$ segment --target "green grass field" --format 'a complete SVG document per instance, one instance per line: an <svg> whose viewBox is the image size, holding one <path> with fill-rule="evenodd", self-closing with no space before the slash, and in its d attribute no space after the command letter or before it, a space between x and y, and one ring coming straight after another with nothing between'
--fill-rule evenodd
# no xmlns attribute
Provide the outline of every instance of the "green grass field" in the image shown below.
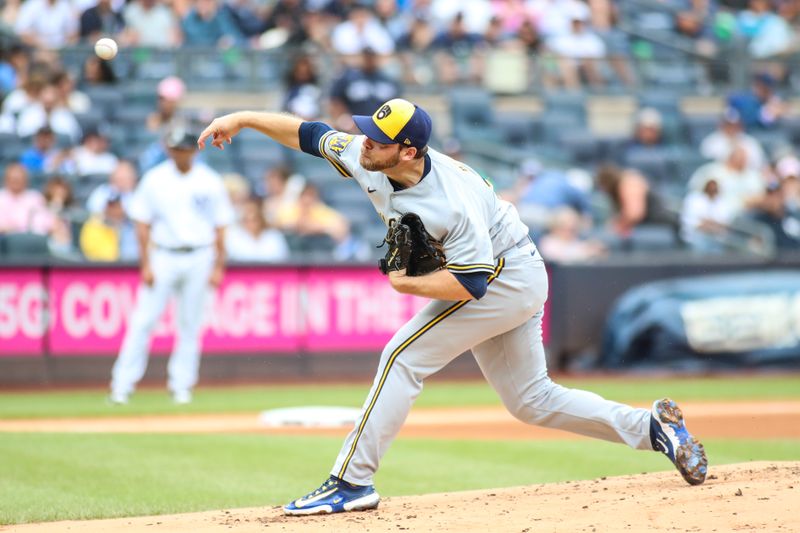
<svg viewBox="0 0 800 533"><path fill-rule="evenodd" d="M169 513L241 507L278 505L313 489L325 478L342 441L338 438L309 436L0 433L0 524ZM622 446L595 441L463 441L402 438L393 444L375 481L380 493L390 496L519 485L672 469L671 464L658 454L632 451ZM299 405L360 405L369 386L365 385L201 388L192 406L174 407L163 390L146 390L138 393L130 405L120 408L107 405L102 390L0 394L0 418L83 416L118 416L157 413L255 412L268 408ZM643 403L666 393L680 400L767 399L800 399L800 376L717 379L646 380L634 377L606 380L558 380L566 385L590 389L615 400ZM704 439L712 464L757 460L800 460L800 440L750 440ZM483 383L447 383L434 381L426 387L417 406L498 405L494 392Z"/></svg>

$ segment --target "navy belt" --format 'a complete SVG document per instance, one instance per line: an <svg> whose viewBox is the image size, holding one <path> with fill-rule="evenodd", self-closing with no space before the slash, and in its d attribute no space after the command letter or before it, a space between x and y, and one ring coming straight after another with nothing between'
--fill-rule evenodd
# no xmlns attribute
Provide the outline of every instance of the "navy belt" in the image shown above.
<svg viewBox="0 0 800 533"><path fill-rule="evenodd" d="M209 247L211 245L195 246L169 247L158 245L154 245L157 249L166 251L174 253L189 253Z"/></svg>

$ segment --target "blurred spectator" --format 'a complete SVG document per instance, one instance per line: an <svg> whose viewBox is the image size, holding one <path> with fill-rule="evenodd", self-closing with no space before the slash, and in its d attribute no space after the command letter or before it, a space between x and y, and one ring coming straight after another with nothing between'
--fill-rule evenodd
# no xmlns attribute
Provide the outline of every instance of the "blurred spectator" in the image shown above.
<svg viewBox="0 0 800 533"><path fill-rule="evenodd" d="M530 19L525 19L522 23L515 37L523 45L528 53L540 53L544 45L544 41L533 23Z"/></svg>
<svg viewBox="0 0 800 533"><path fill-rule="evenodd" d="M114 154L109 151L109 143L107 135L99 128L93 127L84 132L82 143L73 149L71 154L71 158L74 162L76 174L80 176L102 174L110 174L114 171L118 164L118 159Z"/></svg>
<svg viewBox="0 0 800 533"><path fill-rule="evenodd" d="M729 108L724 111L718 128L702 140L700 147L700 152L703 157L717 161L726 160L734 146L741 146L746 152L748 166L754 170L760 170L765 166L766 158L763 149L757 140L744 132L740 114L735 108Z"/></svg>
<svg viewBox="0 0 800 533"><path fill-rule="evenodd" d="M268 169L265 173L263 179L263 190L259 192L264 196L263 206L264 216L270 225L275 225L278 213L284 208L295 204L299 195L305 186L305 178L298 174L292 174L289 168L282 166L278 166Z"/></svg>
<svg viewBox="0 0 800 533"><path fill-rule="evenodd" d="M768 226L774 235L776 247L780 250L800 250L800 211L789 209L784 194L785 182L776 182L769 186L762 202L751 214L752 218Z"/></svg>
<svg viewBox="0 0 800 533"><path fill-rule="evenodd" d="M436 31L432 25L426 18L414 16L406 33L399 37L397 41L397 48L404 72L404 80L423 85L430 83L434 78L434 69L428 62L421 59L428 50L436 37Z"/></svg>
<svg viewBox="0 0 800 533"><path fill-rule="evenodd" d="M52 216L53 224L49 235L48 246L52 254L64 257L72 256L74 252L72 241L72 222L76 215L71 185L62 176L54 176L45 183L43 191L47 209Z"/></svg>
<svg viewBox="0 0 800 533"><path fill-rule="evenodd" d="M493 13L493 17L499 24L504 34L514 34L518 32L525 21L529 20L529 11L526 0L491 0L491 8Z"/></svg>
<svg viewBox="0 0 800 533"><path fill-rule="evenodd" d="M607 251L605 245L598 241L586 240L581 237L581 232L583 224L581 217L575 210L564 207L557 210L551 218L549 233L540 238L538 248L546 260L562 263L574 263L585 262L606 255Z"/></svg>
<svg viewBox="0 0 800 533"><path fill-rule="evenodd" d="M630 63L631 49L628 34L619 28L620 13L619 4L611 0L589 0L588 3L591 9L591 27L603 41L606 47L608 61L621 82L632 87L636 82ZM695 5L703 2L695 0Z"/></svg>
<svg viewBox="0 0 800 533"><path fill-rule="evenodd" d="M14 90L6 96L2 103L2 113L4 116L11 117L13 129L13 122L19 115L22 110L38 101L40 95L47 82L45 73L41 72L32 72L24 81L21 86Z"/></svg>
<svg viewBox="0 0 800 533"><path fill-rule="evenodd" d="M330 106L329 114L332 118L336 128L342 131L355 131L355 127L352 121L352 115L371 115L382 103L400 96L400 87L396 81L381 71L378 57L375 52L370 49L365 49L361 56L361 66L347 69L339 78L334 81L331 89Z"/></svg>
<svg viewBox="0 0 800 533"><path fill-rule="evenodd" d="M299 236L328 236L336 243L343 243L349 236L349 224L346 217L327 205L321 200L317 187L310 183L305 186L294 204L285 204L280 206L276 214L276 227Z"/></svg>
<svg viewBox="0 0 800 533"><path fill-rule="evenodd" d="M627 149L636 148L649 148L662 146L665 145L663 131L663 120L660 112L654 108L646 107L639 110L636 116L632 138L627 144Z"/></svg>
<svg viewBox="0 0 800 533"><path fill-rule="evenodd" d="M795 212L800 211L800 159L793 155L787 155L780 159L776 164L776 172L777 176L782 183L782 189L787 207L791 211Z"/></svg>
<svg viewBox="0 0 800 533"><path fill-rule="evenodd" d="M98 185L90 194L87 200L86 205L87 210L93 214L98 214L104 211L109 197L114 197L119 196L121 202L124 209L127 209L138 179L135 167L130 161L125 160L121 160L110 174L108 182Z"/></svg>
<svg viewBox="0 0 800 533"><path fill-rule="evenodd" d="M776 81L773 76L767 73L760 73L755 76L750 90L733 94L728 97L728 106L736 109L739 113L746 130L757 128L771 128L776 126L786 110L783 102L775 90Z"/></svg>
<svg viewBox="0 0 800 533"><path fill-rule="evenodd" d="M792 24L792 18L795 14L795 0L781 0L778 4L778 14L771 12L769 2L762 0L752 0L750 9L741 13L739 19L741 28L746 31L751 30L747 22L754 22L754 34L749 35L750 39L748 49L751 55L757 58L764 58L787 53L796 50L798 44L796 31ZM740 23L744 21L744 29Z"/></svg>
<svg viewBox="0 0 800 533"><path fill-rule="evenodd" d="M394 52L394 42L390 34L378 21L366 5L358 3L350 9L347 19L335 26L331 35L331 46L336 53L347 55L353 55L360 54L368 48L380 55L387 55Z"/></svg>
<svg viewBox="0 0 800 533"><path fill-rule="evenodd" d="M39 174L55 170L60 166L60 161L62 158L62 151L56 147L56 138L52 129L48 126L44 126L37 131L33 138L32 145L23 152L20 157L20 162L30 173Z"/></svg>
<svg viewBox="0 0 800 533"><path fill-rule="evenodd" d="M692 249L702 252L721 252L725 250L724 239L728 231L728 227L736 215L728 203L724 201L720 194L719 185L713 175L709 175L704 178L704 183L698 185L701 189L690 191L684 200L681 213L681 237Z"/></svg>
<svg viewBox="0 0 800 533"><path fill-rule="evenodd" d="M81 73L80 88L85 89L90 87L115 84L118 80L110 62L101 59L95 55L90 55L85 60Z"/></svg>
<svg viewBox="0 0 800 533"><path fill-rule="evenodd" d="M770 19L776 16L770 4L770 0L750 0L748 8L739 12L737 16L737 26L739 34L748 39L752 39L763 33L769 27Z"/></svg>
<svg viewBox="0 0 800 533"><path fill-rule="evenodd" d="M196 0L194 6L182 20L181 25L184 36L184 46L199 46L228 48L232 46L245 44L245 37L239 29L229 11L220 7L220 0Z"/></svg>
<svg viewBox="0 0 800 533"><path fill-rule="evenodd" d="M749 166L747 160L747 153L743 147L737 145L732 148L728 156L724 161L707 163L696 170L689 180L689 189L697 191L704 189L709 177L713 177L717 182L721 199L727 204L729 210L735 215L740 213L744 210L757 206L761 199L765 188L765 184L760 174Z"/></svg>
<svg viewBox="0 0 800 533"><path fill-rule="evenodd" d="M663 119L661 114L657 109L650 107L646 107L639 110L636 117L635 128L633 136L633 144L637 146L652 146L664 144L663 131Z"/></svg>
<svg viewBox="0 0 800 533"><path fill-rule="evenodd" d="M590 15L589 9L585 4L575 3L570 9L570 28L568 32L551 37L546 40L547 48L557 56L560 79L564 86L571 89L581 88L581 75L593 86L600 86L605 82L598 69L597 60L607 57L605 44L599 36L589 28L588 23Z"/></svg>
<svg viewBox="0 0 800 533"><path fill-rule="evenodd" d="M432 0L429 15L434 24L441 28L449 25L456 18L460 18L463 24L464 31L468 33L481 35L485 32L492 17L492 8L490 0L463 0L456 2L449 0Z"/></svg>
<svg viewBox="0 0 800 533"><path fill-rule="evenodd" d="M392 40L396 43L399 38L407 32L408 28L408 20L399 11L397 0L375 0L373 9L378 21L381 26L387 30Z"/></svg>
<svg viewBox="0 0 800 533"><path fill-rule="evenodd" d="M674 30L680 35L694 40L695 50L701 53L712 54L715 49L713 29L711 23L715 18L715 7L707 0L684 0L675 3Z"/></svg>
<svg viewBox="0 0 800 533"><path fill-rule="evenodd" d="M636 116L631 138L619 148L620 152L618 159L625 166L639 169L648 173L648 178L657 183L663 182L671 177L667 174L665 161L668 156L667 146L663 131L662 115L657 109L647 107L639 110Z"/></svg>
<svg viewBox="0 0 800 533"><path fill-rule="evenodd" d="M596 178L598 189L604 192L610 199L614 212L609 221L609 226L613 233L622 238L629 237L634 228L641 224L659 224L676 226L677 222L675 215L667 210L662 199L652 190L644 176L638 171L634 169L624 169L610 165L599 168Z"/></svg>
<svg viewBox="0 0 800 533"><path fill-rule="evenodd" d="M15 25L15 30L25 44L36 48L53 49L58 49L77 41L78 23L77 16L69 0L26 0L21 7Z"/></svg>
<svg viewBox="0 0 800 533"><path fill-rule="evenodd" d="M146 47L167 48L177 46L181 43L181 37L178 20L172 10L159 0L132 0L126 6L123 13L124 20L126 27L126 39L133 45Z"/></svg>
<svg viewBox="0 0 800 533"><path fill-rule="evenodd" d="M254 199L250 199L242 205L241 217L239 221L227 229L225 235L225 244L228 257L235 261L254 261L275 262L286 261L289 257L289 248L285 238L279 230L269 227L263 215L260 203Z"/></svg>
<svg viewBox="0 0 800 533"><path fill-rule="evenodd" d="M54 216L65 218L69 218L71 215L70 211L74 208L74 197L70 183L60 175L55 175L46 182L43 188L43 194L47 208Z"/></svg>
<svg viewBox="0 0 800 533"><path fill-rule="evenodd" d="M230 173L222 176L222 181L225 189L229 197L231 205L236 216L236 220L240 220L242 216L245 204L248 202L251 196L251 190L249 182L241 175L234 173Z"/></svg>
<svg viewBox="0 0 800 533"><path fill-rule="evenodd" d="M28 188L28 174L24 166L18 163L11 163L5 168L3 188L0 192L0 233L12 233L29 232L47 235L53 227L53 217L47 209L44 197L40 192Z"/></svg>
<svg viewBox="0 0 800 533"><path fill-rule="evenodd" d="M562 208L567 207L580 214L583 219L585 228L590 222L590 205L588 195L582 190L570 183L566 173L560 170L543 168L539 161L531 159L523 162L520 168L519 177L512 193L506 198L516 205L521 217L525 223L533 228L543 229L549 227L551 223L552 216Z"/></svg>
<svg viewBox="0 0 800 533"><path fill-rule="evenodd" d="M436 28L424 17L414 17L411 22L406 32L397 39L397 47L399 51L406 51L414 53L419 53L427 51L437 36Z"/></svg>
<svg viewBox="0 0 800 533"><path fill-rule="evenodd" d="M322 94L316 69L312 59L309 55L303 54L294 58L287 73L285 81L286 90L282 107L283 110L298 116L307 121L314 121L319 119L322 114L321 104Z"/></svg>
<svg viewBox="0 0 800 533"><path fill-rule="evenodd" d="M530 0L527 6L531 16L535 23L538 31L545 39L548 39L568 34L570 32L572 17L574 16L575 6L580 3L578 0Z"/></svg>
<svg viewBox="0 0 800 533"><path fill-rule="evenodd" d="M178 113L178 110L186 91L186 87L183 81L179 78L175 76L170 76L161 80L157 87L157 92L158 98L157 105L157 109L147 117L147 126L150 131L159 132L164 132L170 128Z"/></svg>
<svg viewBox="0 0 800 533"><path fill-rule="evenodd" d="M2 58L0 62L0 98L10 93L19 87L27 75L28 65L28 54L23 45L15 44L3 49Z"/></svg>
<svg viewBox="0 0 800 533"><path fill-rule="evenodd" d="M59 104L75 114L82 114L88 112L91 106L91 102L88 96L84 93L76 89L75 82L71 74L64 70L59 70L52 75L51 80L53 84L58 90Z"/></svg>
<svg viewBox="0 0 800 533"><path fill-rule="evenodd" d="M93 214L84 224L80 233L80 244L81 250L86 258L91 261L131 261L138 258L138 246L133 222L128 218L119 195L113 195L108 197L102 214Z"/></svg>
<svg viewBox="0 0 800 533"><path fill-rule="evenodd" d="M226 0L223 5L223 9L228 11L232 19L239 31L245 38L249 38L261 35L267 28L264 15L264 9L262 4L256 0Z"/></svg>
<svg viewBox="0 0 800 533"><path fill-rule="evenodd" d="M315 3L320 4L316 7L321 7L323 12L328 20L336 20L340 21L346 18L349 12L355 4L366 0L313 0L305 3L308 4Z"/></svg>
<svg viewBox="0 0 800 533"><path fill-rule="evenodd" d="M503 28L503 24L500 18L493 16L489 23L485 32L481 36L482 44L489 49L495 49L503 47L510 41L511 34L507 33Z"/></svg>
<svg viewBox="0 0 800 533"><path fill-rule="evenodd" d="M280 30L286 32L286 43L295 45L304 43L308 38L306 30L310 17L302 0L277 0L269 9L265 22L265 29L270 30Z"/></svg>
<svg viewBox="0 0 800 533"><path fill-rule="evenodd" d="M14 27L19 13L21 1L19 0L6 0L0 10L0 26L4 26L10 29Z"/></svg>
<svg viewBox="0 0 800 533"><path fill-rule="evenodd" d="M470 31L469 26L465 21L467 17L464 11L459 11L451 18L444 29L438 32L436 37L431 44L431 49L435 51L433 58L438 80L441 84L468 83L481 83L485 71L486 51L488 44L483 37L486 25L482 26L483 31L479 32Z"/></svg>
<svg viewBox="0 0 800 533"><path fill-rule="evenodd" d="M455 56L460 57L469 55L475 47L483 43L482 33L469 32L465 23L463 12L458 12L449 22L446 28L442 31L438 33L431 45L432 48L450 53Z"/></svg>
<svg viewBox="0 0 800 533"><path fill-rule="evenodd" d="M79 33L81 40L93 44L99 37L117 37L124 29L124 20L122 14L113 7L111 0L97 0L96 5L84 11L80 17L80 28Z"/></svg>
<svg viewBox="0 0 800 533"><path fill-rule="evenodd" d="M65 136L73 143L77 143L81 136L81 129L73 113L60 102L58 89L53 85L47 85L42 89L38 101L31 104L21 111L17 123L17 132L19 136L24 137L32 136L44 126L49 126L56 134Z"/></svg>

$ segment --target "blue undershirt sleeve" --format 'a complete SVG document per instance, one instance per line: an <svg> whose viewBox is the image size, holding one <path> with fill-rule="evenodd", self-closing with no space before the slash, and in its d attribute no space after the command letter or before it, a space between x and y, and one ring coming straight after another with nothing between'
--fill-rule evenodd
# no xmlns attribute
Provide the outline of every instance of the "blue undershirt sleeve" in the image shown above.
<svg viewBox="0 0 800 533"><path fill-rule="evenodd" d="M326 124L321 122L304 122L300 124L299 133L299 139L300 149L304 152L321 158L323 157L319 150L319 144L320 140L325 133L333 129Z"/></svg>
<svg viewBox="0 0 800 533"><path fill-rule="evenodd" d="M488 275L484 272L476 272L472 273L453 273L453 274L466 290L477 300L484 296L487 291L488 285Z"/></svg>

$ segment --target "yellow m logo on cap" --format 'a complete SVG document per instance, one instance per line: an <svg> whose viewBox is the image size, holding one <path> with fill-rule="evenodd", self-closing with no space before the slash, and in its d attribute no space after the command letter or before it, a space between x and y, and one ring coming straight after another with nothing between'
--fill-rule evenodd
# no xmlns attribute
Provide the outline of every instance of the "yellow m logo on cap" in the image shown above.
<svg viewBox="0 0 800 533"><path fill-rule="evenodd" d="M372 117L374 122L383 133L394 140L399 133L406 125L413 116L415 109L414 104L403 99L398 98L386 102Z"/></svg>

